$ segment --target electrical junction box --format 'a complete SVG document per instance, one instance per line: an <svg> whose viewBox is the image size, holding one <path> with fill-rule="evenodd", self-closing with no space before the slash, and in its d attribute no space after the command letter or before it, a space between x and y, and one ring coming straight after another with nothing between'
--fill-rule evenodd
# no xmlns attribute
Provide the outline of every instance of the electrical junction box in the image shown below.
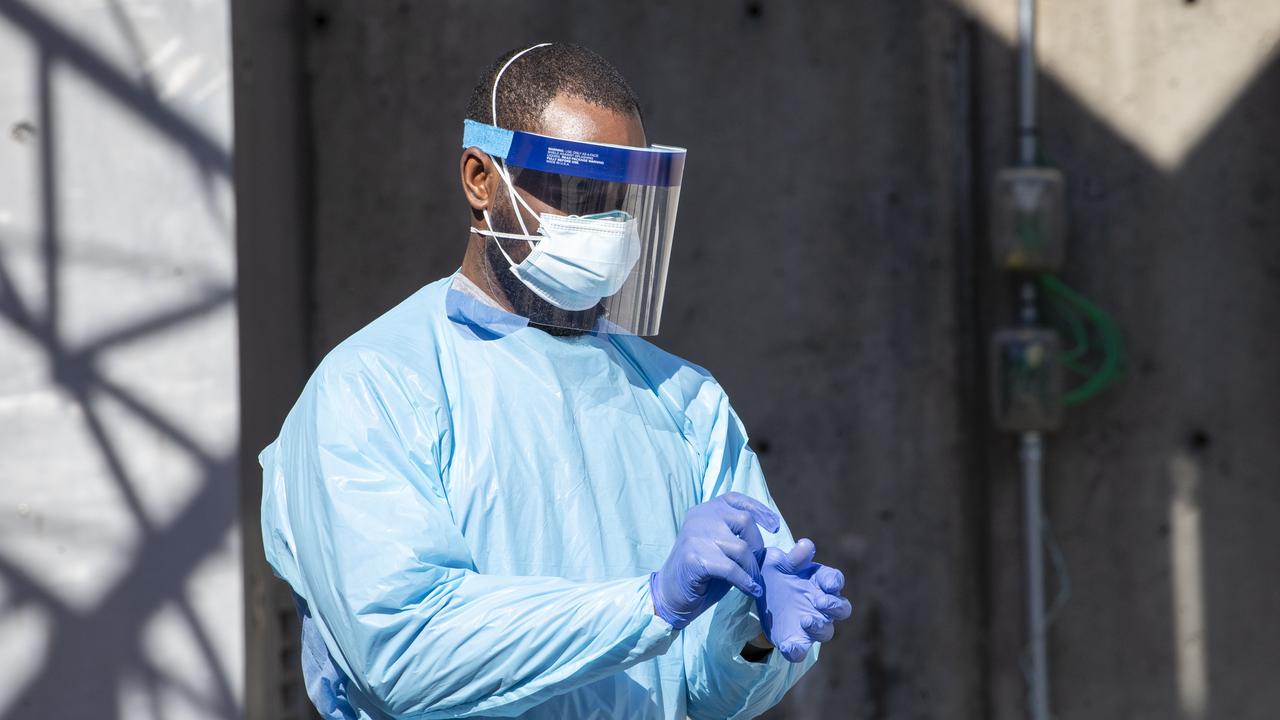
<svg viewBox="0 0 1280 720"><path fill-rule="evenodd" d="M993 194L994 202L992 217L992 249L996 267L1004 270L1030 272L1056 271L1063 267L1066 257L1066 232L1065 179L1061 172L1050 167L1003 168L997 175Z"/></svg>
<svg viewBox="0 0 1280 720"><path fill-rule="evenodd" d="M1018 432L1055 430L1061 423L1063 404L1063 381L1061 365L1059 361L1060 341L1057 333L1049 328L1004 328L996 332L993 338L991 358L991 376L992 404L995 422L999 429Z"/></svg>

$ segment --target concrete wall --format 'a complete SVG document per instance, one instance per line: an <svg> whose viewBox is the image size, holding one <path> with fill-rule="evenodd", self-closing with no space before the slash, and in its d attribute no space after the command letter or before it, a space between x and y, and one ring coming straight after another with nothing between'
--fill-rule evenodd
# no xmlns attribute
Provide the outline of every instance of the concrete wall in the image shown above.
<svg viewBox="0 0 1280 720"><path fill-rule="evenodd" d="M723 381L752 434L772 489L793 527L816 540L822 559L847 569L857 614L774 717L1009 718L1022 716L1022 603L1020 498L1011 440L988 430L984 351L987 334L1012 316L1006 280L987 267L984 239L988 180L1013 155L1011 2L657 2L648 4L274 0L303 90L288 100L287 124L257 139L305 133L309 149L297 163L286 212L302 207L285 234L264 232L271 218L241 229L241 246L279 255L259 268L264 289L283 280L300 330L284 349L309 361L418 287L456 268L467 236L456 167L463 105L480 69L505 49L547 39L580 41L610 56L643 97L650 138L691 148L660 345L711 369ZM1067 428L1049 439L1048 508L1074 590L1051 638L1057 718L1269 718L1279 700L1264 677L1280 638L1265 620L1280 591L1274 560L1280 387L1275 355L1280 271L1275 22L1270 4L1217 1L1114 3L1047 3L1042 21L1045 154L1069 179L1072 245L1065 279L1117 315L1132 355L1126 383L1069 414ZM303 374L291 369L245 412L261 427L246 442L246 458L271 436ZM281 346L245 348L245 373L272 366ZM242 315L248 333L258 310L285 318L266 290ZM277 98L241 109L245 117L278 118Z"/></svg>
<svg viewBox="0 0 1280 720"><path fill-rule="evenodd" d="M219 1L2 0L0 9L0 388L0 718L231 718L239 716L242 663L239 538L236 532L237 384L227 3Z"/></svg>
<svg viewBox="0 0 1280 720"><path fill-rule="evenodd" d="M1129 367L1124 384L1069 413L1066 428L1049 440L1045 503L1070 574L1071 596L1051 634L1052 691L1057 718L1274 718L1280 694L1269 670L1280 649L1280 629L1267 618L1280 603L1280 524L1280 363L1280 202L1280 5L1262 2L1090 2L1041 3L1043 154L1067 174L1072 231L1066 280L1115 314L1128 343ZM992 716L1024 718L1019 657L1022 648L1019 504L1010 440L991 436L987 445L991 524ZM982 1L969 5L980 28L975 54L978 178L1009 161L1012 112L1008 100L1014 3ZM981 267L983 327L1007 321L1005 286Z"/></svg>

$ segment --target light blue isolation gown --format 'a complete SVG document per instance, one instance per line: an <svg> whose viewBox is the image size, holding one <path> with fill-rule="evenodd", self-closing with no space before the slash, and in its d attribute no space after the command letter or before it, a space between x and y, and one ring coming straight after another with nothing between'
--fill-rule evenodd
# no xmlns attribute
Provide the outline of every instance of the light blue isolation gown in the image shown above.
<svg viewBox="0 0 1280 720"><path fill-rule="evenodd" d="M731 489L775 507L742 425L710 373L631 335L593 334L567 338L549 335L457 288L450 277L427 286L343 342L322 361L284 423L279 438L259 456L264 470L262 529L267 560L296 593L303 618L303 662L309 693L326 718L750 718L773 706L816 660L816 645L805 662L792 665L776 652L758 664L740 658L742 646L761 632L753 601L735 589L681 632L654 615L647 582L672 548L685 511ZM762 531L767 544L789 548L794 542L785 524L777 535Z"/></svg>

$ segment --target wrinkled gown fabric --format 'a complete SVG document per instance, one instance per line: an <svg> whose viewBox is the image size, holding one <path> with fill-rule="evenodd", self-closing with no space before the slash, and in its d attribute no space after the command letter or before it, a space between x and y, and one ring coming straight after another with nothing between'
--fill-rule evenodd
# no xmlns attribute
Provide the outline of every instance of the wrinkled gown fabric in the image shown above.
<svg viewBox="0 0 1280 720"><path fill-rule="evenodd" d="M267 560L295 592L303 622L303 665L309 693L325 718L731 718L756 716L776 703L817 658L793 665L774 652L762 663L746 662L738 652L761 631L753 600L735 590L680 632L655 615L648 587L649 574L663 564L688 508L733 489L775 507L742 426L721 388L707 372L633 336L605 334L558 338L454 288L447 278L427 286L342 343L320 363L273 443L259 457L264 470L262 529ZM765 545L790 547L792 539L785 523L777 534L764 533Z"/></svg>

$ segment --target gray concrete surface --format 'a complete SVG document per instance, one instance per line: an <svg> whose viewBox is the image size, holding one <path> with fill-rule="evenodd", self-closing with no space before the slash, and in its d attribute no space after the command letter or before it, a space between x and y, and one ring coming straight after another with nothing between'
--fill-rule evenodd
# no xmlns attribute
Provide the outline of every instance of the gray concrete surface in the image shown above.
<svg viewBox="0 0 1280 720"><path fill-rule="evenodd" d="M0 718L228 719L240 716L242 651L241 570L236 501L238 418L233 218L230 175L231 102L226 2L0 0L0 415Z"/></svg>
<svg viewBox="0 0 1280 720"><path fill-rule="evenodd" d="M1068 413L1065 429L1049 439L1045 502L1070 573L1072 594L1050 636L1054 709L1058 718L1274 718L1280 711L1280 693L1269 672L1280 647L1280 629L1266 618L1280 600L1280 526L1274 521L1280 510L1280 365L1275 361L1280 323L1280 100L1280 9L1269 3L1137 3L1123 9L1105 1L1065 4L1045 3L1039 31L1046 62L1042 75L1043 153L1067 174L1071 224L1070 265L1063 278L1117 316L1129 349L1129 368L1123 385ZM1022 645L1018 503L1011 441L993 436L988 441L991 532L992 718L1024 718L1019 658ZM985 177L1010 158L1011 112L1005 93L1012 68L1001 3L977 3L977 177ZM983 266L978 274L984 327L1007 321L1005 287ZM1147 130L1134 123L1135 109L1147 113Z"/></svg>
<svg viewBox="0 0 1280 720"><path fill-rule="evenodd" d="M984 350L988 333L1012 317L1006 281L988 268L983 239L989 178L1013 157L1009 9L1004 0L871 2L435 3L296 0L282 29L301 37L297 69L308 74L300 130L308 134L310 153L294 174L311 210L274 242L301 243L302 264L266 252L261 275L296 273L310 311L300 319L310 361L415 288L456 268L467 236L455 171L463 105L479 70L504 49L547 39L579 41L609 56L643 96L650 137L691 148L660 345L712 369L724 383L751 433L775 496L795 529L814 538L822 558L848 570L856 615L773 718L1022 718L1021 518L1012 442L988 429ZM1267 618L1280 590L1275 572L1280 368L1274 361L1280 306L1280 158L1274 22L1267 3L1091 1L1056 5L1042 17L1045 157L1067 173L1073 232L1067 280L1117 316L1132 357L1126 383L1069 414L1066 428L1048 440L1047 509L1071 574L1073 593L1051 636L1053 701L1058 718L1274 718L1280 699L1266 677L1280 637ZM287 410L279 391L262 401L247 391L245 412L267 427ZM246 364L271 364L276 347L245 348ZM242 332L252 332L253 308L242 308Z"/></svg>

